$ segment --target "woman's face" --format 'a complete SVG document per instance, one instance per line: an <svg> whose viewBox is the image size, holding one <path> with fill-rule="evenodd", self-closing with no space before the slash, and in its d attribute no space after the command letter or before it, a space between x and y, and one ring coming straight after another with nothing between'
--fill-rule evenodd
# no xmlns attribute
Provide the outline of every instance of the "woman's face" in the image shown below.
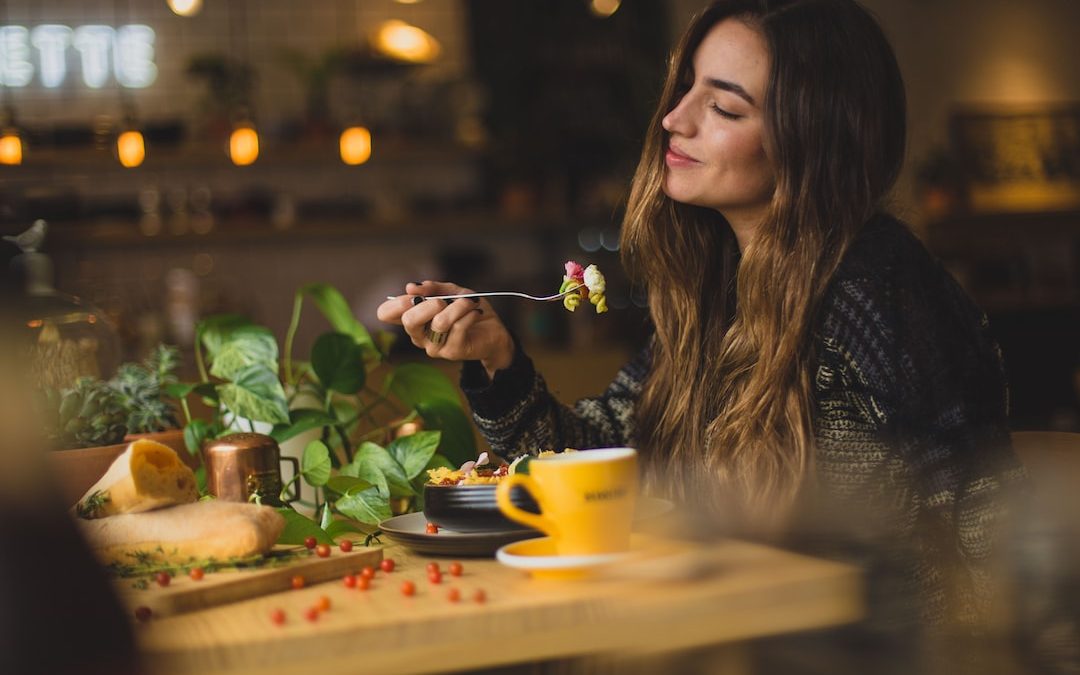
<svg viewBox="0 0 1080 675"><path fill-rule="evenodd" d="M774 177L763 146L764 122L761 109L769 70L769 55L765 41L758 31L735 19L727 19L717 24L709 31L693 56L692 86L662 121L662 126L669 134L665 158L666 166L664 191L672 200L718 210L735 228L756 226L761 220L773 194Z"/></svg>

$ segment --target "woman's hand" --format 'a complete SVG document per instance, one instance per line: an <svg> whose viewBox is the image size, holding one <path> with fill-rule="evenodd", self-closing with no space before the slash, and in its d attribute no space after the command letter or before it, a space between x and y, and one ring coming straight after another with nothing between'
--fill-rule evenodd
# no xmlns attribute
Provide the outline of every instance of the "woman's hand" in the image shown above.
<svg viewBox="0 0 1080 675"><path fill-rule="evenodd" d="M429 357L451 360L479 360L491 378L497 370L508 367L512 359L514 346L511 336L488 302L482 299L458 299L451 302L439 300L419 300L425 296L468 294L474 291L444 282L425 281L419 284L412 283L406 284L406 294L384 302L378 307L377 316L381 321L402 325L414 345L423 349Z"/></svg>

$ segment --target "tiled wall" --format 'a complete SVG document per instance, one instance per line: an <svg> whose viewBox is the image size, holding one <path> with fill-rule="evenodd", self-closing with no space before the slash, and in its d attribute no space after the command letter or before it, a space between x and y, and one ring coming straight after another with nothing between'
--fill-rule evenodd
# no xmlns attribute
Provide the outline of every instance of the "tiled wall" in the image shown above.
<svg viewBox="0 0 1080 675"><path fill-rule="evenodd" d="M465 18L462 0L428 0L411 5L388 0L208 0L194 17L177 17L163 0L9 0L0 7L0 26L15 25L31 28L43 24L59 24L68 26L145 24L156 32L155 61L158 71L155 83L144 89L128 89L141 117L147 120L193 116L205 92L202 83L187 76L184 71L192 56L211 53L247 60L259 70L255 106L263 122L296 115L303 108L303 90L280 56L281 49L294 49L314 58L329 49L356 46L382 21L397 18L425 29L442 44L442 58L417 76L428 78L456 78L467 70L468 58ZM101 89L91 89L83 83L77 52L69 47L67 53L68 74L63 85L51 90L42 87L36 74L30 85L5 92L26 122L85 123L98 115L118 116L120 109L120 88L113 77ZM38 51L32 50L31 62L38 67Z"/></svg>

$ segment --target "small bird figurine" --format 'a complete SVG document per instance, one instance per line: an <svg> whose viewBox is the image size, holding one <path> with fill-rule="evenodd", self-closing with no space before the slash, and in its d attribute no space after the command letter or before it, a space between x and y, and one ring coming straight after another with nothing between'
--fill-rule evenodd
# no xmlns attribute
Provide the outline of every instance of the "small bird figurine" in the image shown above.
<svg viewBox="0 0 1080 675"><path fill-rule="evenodd" d="M47 225L46 221L42 219L37 219L29 229L17 235L12 236L8 235L3 237L4 240L12 242L17 246L25 253L35 252L43 245L47 229Z"/></svg>

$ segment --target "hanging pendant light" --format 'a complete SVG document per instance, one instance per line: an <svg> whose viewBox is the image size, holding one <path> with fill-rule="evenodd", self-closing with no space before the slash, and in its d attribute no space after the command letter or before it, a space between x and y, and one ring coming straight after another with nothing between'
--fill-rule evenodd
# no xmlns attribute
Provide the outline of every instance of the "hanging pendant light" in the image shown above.
<svg viewBox="0 0 1080 675"><path fill-rule="evenodd" d="M119 134L117 138L117 155L120 162L125 168L134 168L140 166L143 162L145 158L145 144L143 135L139 130L129 129Z"/></svg>
<svg viewBox="0 0 1080 675"><path fill-rule="evenodd" d="M232 162L238 166L246 166L255 162L259 154L259 139L258 134L253 124L249 122L241 122L234 127L229 140L229 155Z"/></svg>
<svg viewBox="0 0 1080 675"><path fill-rule="evenodd" d="M377 52L399 61L417 64L425 64L434 62L441 52L441 45L434 37L419 27L395 19L383 22L376 29L372 43Z"/></svg>
<svg viewBox="0 0 1080 675"><path fill-rule="evenodd" d="M0 134L0 164L5 165L21 165L23 158L23 150L21 138L17 128L13 127L5 127Z"/></svg>
<svg viewBox="0 0 1080 675"><path fill-rule="evenodd" d="M621 6L621 0L589 0L589 9L596 17L605 18L612 16Z"/></svg>
<svg viewBox="0 0 1080 675"><path fill-rule="evenodd" d="M368 161L372 153L372 142L370 130L363 126L355 125L347 128L341 133L339 143L340 156L343 162L348 165L359 165Z"/></svg>
<svg viewBox="0 0 1080 675"><path fill-rule="evenodd" d="M179 16L183 16L188 17L193 16L201 10L203 4L202 0L167 0L167 4L172 11Z"/></svg>

